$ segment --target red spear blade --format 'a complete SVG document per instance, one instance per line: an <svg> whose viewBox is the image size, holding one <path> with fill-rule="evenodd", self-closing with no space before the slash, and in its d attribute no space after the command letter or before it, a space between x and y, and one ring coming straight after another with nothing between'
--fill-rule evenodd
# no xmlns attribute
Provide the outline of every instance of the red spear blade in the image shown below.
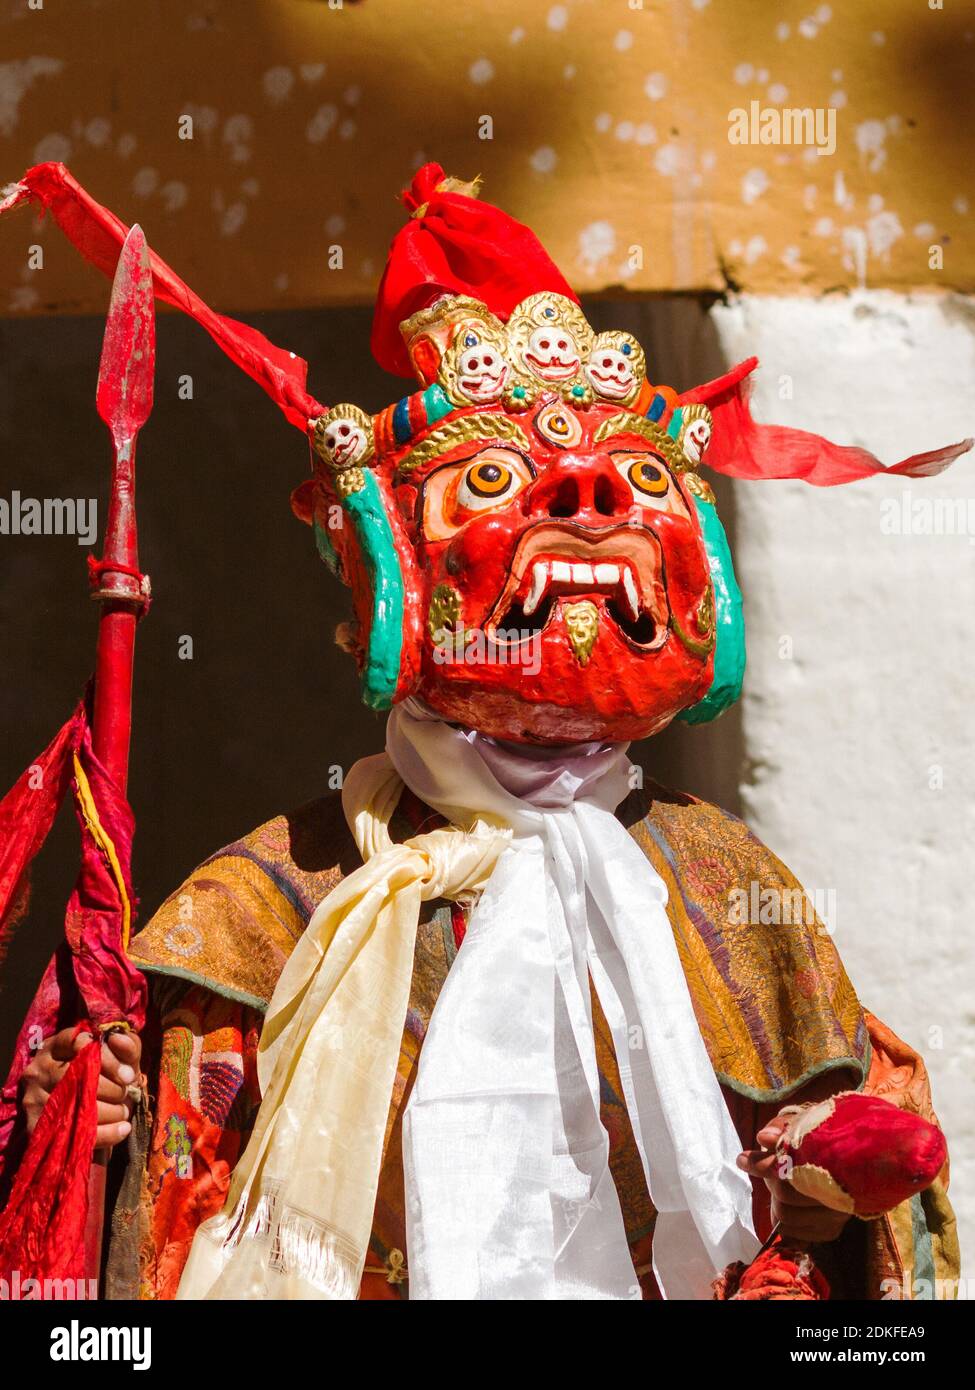
<svg viewBox="0 0 975 1390"><path fill-rule="evenodd" d="M152 408L155 353L154 296L148 249L141 227L131 227L119 256L106 324L97 390L97 410L112 432L113 462L102 558L92 570L96 580L91 596L102 604L96 660L93 730L94 752L121 787L125 787L130 728L132 672L136 615L145 608L146 596L139 570L135 500L135 442Z"/></svg>
<svg viewBox="0 0 975 1390"><path fill-rule="evenodd" d="M98 412L117 440L132 439L145 423L152 409L155 356L155 320L153 285L146 240L141 228L135 223L128 232L120 254L114 279L102 350L96 399Z"/></svg>

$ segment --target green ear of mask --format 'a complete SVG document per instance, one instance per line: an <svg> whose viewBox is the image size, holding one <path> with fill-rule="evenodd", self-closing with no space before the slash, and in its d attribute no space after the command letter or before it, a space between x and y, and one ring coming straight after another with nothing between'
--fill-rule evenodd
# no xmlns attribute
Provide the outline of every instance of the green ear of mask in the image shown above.
<svg viewBox="0 0 975 1390"><path fill-rule="evenodd" d="M724 529L713 504L695 496L694 500L701 525L714 588L716 637L712 682L707 694L698 702L677 717L688 724L699 724L715 719L740 697L745 667L745 634L742 597L735 574L730 549Z"/></svg>
<svg viewBox="0 0 975 1390"><path fill-rule="evenodd" d="M375 711L391 708L398 686L402 655L404 616L404 587L402 571L391 528L376 481L367 468L362 489L343 498L343 508L351 519L372 589L372 616L365 663L361 677L361 692L364 703ZM321 541L316 533L321 554Z"/></svg>

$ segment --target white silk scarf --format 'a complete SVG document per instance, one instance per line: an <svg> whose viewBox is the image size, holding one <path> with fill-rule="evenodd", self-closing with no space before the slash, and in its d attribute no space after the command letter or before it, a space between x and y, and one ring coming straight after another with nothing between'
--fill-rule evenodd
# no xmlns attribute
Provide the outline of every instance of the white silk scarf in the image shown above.
<svg viewBox="0 0 975 1390"><path fill-rule="evenodd" d="M369 1239L386 1116L409 995L409 978L421 899L480 897L433 1012L403 1124L410 1299L624 1299L641 1297L608 1164L609 1139L601 1120L589 977L612 1032L627 1110L656 1211L653 1268L665 1298L708 1298L711 1280L728 1262L755 1256L750 1181L734 1164L740 1147L697 1024L666 909L666 886L614 813L630 787L626 745L589 744L562 750L520 750L446 724L410 700L388 717L386 756L358 763L345 782L346 811L366 863L323 900L283 972L270 1004L260 1047L259 1070L264 1100L222 1213L200 1226L178 1297L355 1297ZM453 826L394 846L386 828L403 783Z"/></svg>
<svg viewBox="0 0 975 1390"><path fill-rule="evenodd" d="M666 909L667 887L613 812L630 790L627 746L592 744L569 750L519 750L431 719L413 702L390 716L386 748L401 777L420 799L459 826L485 814L512 828L512 839L487 883L439 997L423 1045L403 1130L410 1299L620 1299L640 1297L608 1162L610 1140L601 1122L589 977L611 1028L629 1118L657 1213L653 1242L654 1271L666 1298L708 1298L714 1274L734 1259L750 1260L759 1248L751 1225L751 1182L736 1166L739 1143L700 1034Z"/></svg>

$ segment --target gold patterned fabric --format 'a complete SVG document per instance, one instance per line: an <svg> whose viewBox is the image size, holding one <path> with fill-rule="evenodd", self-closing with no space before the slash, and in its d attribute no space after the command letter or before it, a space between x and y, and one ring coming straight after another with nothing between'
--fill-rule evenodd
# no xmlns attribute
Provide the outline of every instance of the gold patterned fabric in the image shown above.
<svg viewBox="0 0 975 1390"><path fill-rule="evenodd" d="M693 798L655 788L632 795L618 813L668 886L668 910L704 1040L720 1081L756 1100L775 1100L820 1071L850 1066L862 1082L869 1064L869 1043L861 1009L828 932L809 907L798 923L765 925L753 920L737 923L729 895L734 888L788 902L802 888L781 862L734 816ZM285 960L319 900L360 862L335 794L287 816L279 816L209 859L168 899L132 944L132 959L145 970L182 977L259 1008L266 1006ZM417 833L413 822L425 816L424 830L438 822L410 798L400 818L397 839ZM427 920L449 914L447 904L427 909Z"/></svg>
<svg viewBox="0 0 975 1390"><path fill-rule="evenodd" d="M217 994L265 1009L281 970L318 902L361 862L344 819L339 794L319 799L293 814L277 816L206 860L165 902L131 944L131 957L143 970L184 978L211 989Z"/></svg>
<svg viewBox="0 0 975 1390"><path fill-rule="evenodd" d="M737 1092L760 1101L775 1101L822 1071L850 1066L861 1083L869 1065L869 1039L860 1005L830 936L795 877L737 818L710 804L655 788L648 803L633 795L619 812L668 886L668 909L701 1031L718 1078ZM742 921L736 894L780 910L747 915Z"/></svg>
<svg viewBox="0 0 975 1390"><path fill-rule="evenodd" d="M860 1007L828 933L810 912L808 925L738 924L728 910L730 888L797 891L796 879L736 818L703 802L657 788L633 794L618 812L669 887L668 909L701 1031L745 1145L779 1102L813 1076L831 1069L847 1071L842 1084L866 1087L927 1114L931 1103L921 1060ZM192 981L226 1000L244 1001L260 1019L286 957L320 899L360 862L336 794L274 819L209 859L169 898L132 944L133 957L149 973ZM363 1297L400 1298L408 1288L401 1139L402 1118L429 1019L465 929L466 913L457 905L425 903L417 936L410 1003L391 1100ZM933 1190L881 1222L851 1223L844 1259L855 1285L847 1296L924 1296L929 1272L945 1281L957 1276L957 1243L942 1180ZM597 1057L602 1080L602 1118L610 1136L610 1161L637 1270L646 1295L655 1296L650 1260L654 1213L629 1125L609 1030L594 998ZM173 1268L153 1296L171 1297L187 1245L180 1222L194 1224L211 1210L192 1194L187 1212L170 1217L159 1205L157 1242ZM440 821L406 792L391 828L395 840L429 831ZM181 1190L164 1169L169 1118L160 1111L155 1116L159 1192ZM761 1231L767 1216L761 1188L755 1213ZM211 1025L199 1023L201 1050ZM213 1181L209 1160L202 1168L204 1183ZM218 1208L226 1178L212 1198Z"/></svg>

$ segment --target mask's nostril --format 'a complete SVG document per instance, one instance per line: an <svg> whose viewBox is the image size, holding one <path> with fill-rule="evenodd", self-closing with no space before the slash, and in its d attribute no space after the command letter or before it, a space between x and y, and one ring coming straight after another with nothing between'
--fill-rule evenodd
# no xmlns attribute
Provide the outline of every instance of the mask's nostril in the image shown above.
<svg viewBox="0 0 975 1390"><path fill-rule="evenodd" d="M579 510L579 493L575 479L568 477L561 480L556 491L551 494L548 500L547 509L549 516L566 518L575 516Z"/></svg>
<svg viewBox="0 0 975 1390"><path fill-rule="evenodd" d="M596 480L593 495L593 502L594 508L600 515L613 516L617 513L617 492L612 479L601 474Z"/></svg>

